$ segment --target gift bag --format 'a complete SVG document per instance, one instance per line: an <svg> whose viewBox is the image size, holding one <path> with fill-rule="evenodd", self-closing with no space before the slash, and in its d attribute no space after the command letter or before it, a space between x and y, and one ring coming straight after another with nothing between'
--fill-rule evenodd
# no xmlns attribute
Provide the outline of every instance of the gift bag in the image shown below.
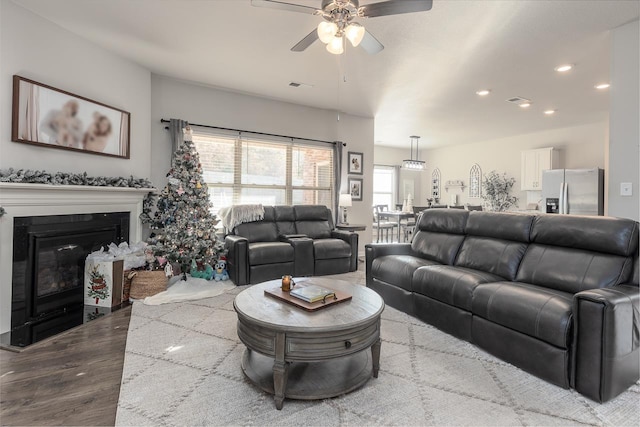
<svg viewBox="0 0 640 427"><path fill-rule="evenodd" d="M87 259L85 263L84 282L85 291L84 298L84 304L103 307L111 307L116 306L122 303L123 277L123 260L103 261L98 261L91 259Z"/></svg>

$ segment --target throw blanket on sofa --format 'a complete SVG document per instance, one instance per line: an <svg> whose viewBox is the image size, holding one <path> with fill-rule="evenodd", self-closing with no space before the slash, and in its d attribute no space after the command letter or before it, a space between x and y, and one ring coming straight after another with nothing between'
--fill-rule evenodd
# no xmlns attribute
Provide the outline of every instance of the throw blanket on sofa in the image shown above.
<svg viewBox="0 0 640 427"><path fill-rule="evenodd" d="M231 231L238 225L242 223L263 220L264 218L264 207L260 204L248 204L246 205L237 205L221 208L218 213L223 225L227 230Z"/></svg>

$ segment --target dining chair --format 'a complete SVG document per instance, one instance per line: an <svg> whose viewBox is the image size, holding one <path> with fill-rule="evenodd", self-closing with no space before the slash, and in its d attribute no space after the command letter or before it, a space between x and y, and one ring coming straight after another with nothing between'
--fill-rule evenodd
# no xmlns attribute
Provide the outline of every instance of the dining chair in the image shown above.
<svg viewBox="0 0 640 427"><path fill-rule="evenodd" d="M482 205L466 205L466 209L469 211L483 211L483 209Z"/></svg>
<svg viewBox="0 0 640 427"><path fill-rule="evenodd" d="M392 222L384 220L381 221L378 214L379 212L388 211L388 205L373 205L373 228L376 232L376 242L380 242L382 232L386 233L385 234L385 241L389 243L389 233L391 230L391 236L393 236L393 230L397 227L397 223Z"/></svg>

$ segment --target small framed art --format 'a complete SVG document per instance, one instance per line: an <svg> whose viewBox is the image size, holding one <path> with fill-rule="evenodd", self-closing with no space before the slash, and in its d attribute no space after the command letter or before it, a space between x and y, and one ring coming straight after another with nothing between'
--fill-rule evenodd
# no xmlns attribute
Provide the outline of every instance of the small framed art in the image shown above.
<svg viewBox="0 0 640 427"><path fill-rule="evenodd" d="M351 174L362 175L363 173L362 168L363 170L363 153L355 152L348 152L348 173Z"/></svg>
<svg viewBox="0 0 640 427"><path fill-rule="evenodd" d="M42 146L129 159L130 155L130 113L38 82L14 75L13 86L12 141Z"/></svg>
<svg viewBox="0 0 640 427"><path fill-rule="evenodd" d="M348 180L349 190L353 201L362 201L362 193L363 179L359 178L349 178Z"/></svg>

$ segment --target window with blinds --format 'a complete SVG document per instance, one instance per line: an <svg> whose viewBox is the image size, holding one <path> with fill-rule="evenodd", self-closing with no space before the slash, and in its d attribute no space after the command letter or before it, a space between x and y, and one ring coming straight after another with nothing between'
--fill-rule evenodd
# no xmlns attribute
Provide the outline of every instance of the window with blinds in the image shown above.
<svg viewBox="0 0 640 427"><path fill-rule="evenodd" d="M214 214L222 207L238 204L287 205L298 204L319 204L331 207L334 189L333 166L333 151L330 145L311 145L290 141L269 140L235 135L221 135L193 130L193 141L199 153L203 171L203 178L208 186Z"/></svg>

